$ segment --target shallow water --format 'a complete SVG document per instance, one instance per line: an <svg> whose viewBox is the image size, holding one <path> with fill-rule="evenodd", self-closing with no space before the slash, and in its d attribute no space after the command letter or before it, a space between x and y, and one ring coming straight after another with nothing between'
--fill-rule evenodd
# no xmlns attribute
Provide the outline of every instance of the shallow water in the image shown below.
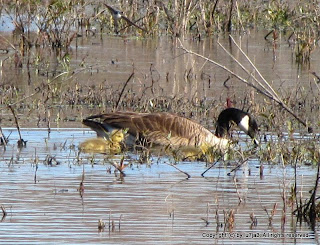
<svg viewBox="0 0 320 245"><path fill-rule="evenodd" d="M22 130L23 137L27 141L27 147L17 151L16 142L18 135L15 129L5 129L4 134L12 133L6 151L2 152L0 162L0 204L5 207L7 214L0 224L0 241L5 244L74 243L140 244L145 242L155 244L184 244L188 240L189 244L238 243L314 243L314 236L305 223L297 224L288 205L286 211L286 221L282 230L281 221L283 202L280 195L284 189L287 193L293 182L293 170L290 166L286 167L265 165L264 174L260 179L259 161L252 160L245 164L234 174L227 175L238 164L232 161L229 167L219 163L201 178L201 173L208 168L204 162L179 162L176 166L191 175L190 179L170 165L174 161L166 156L153 157L150 164L141 164L134 160L136 156L131 153L126 154L125 163L131 164L125 170L126 177L121 177L108 162L103 155L78 154L77 146L82 141L93 136L93 132L80 129L52 129L49 138L46 130L30 129ZM304 193L312 188L314 176L316 171L311 167L301 167L298 171L302 181ZM227 227L224 218L224 212L234 211L234 227ZM280 238L256 238L267 234L271 236L291 236L295 234L309 237L304 239ZM265 209L270 213L275 203L278 205L273 220L270 226ZM224 236L257 236L253 238L210 238L217 234ZM84 171L84 192L82 198L78 191ZM103 230L99 231L97 222L101 219L107 225ZM47 165L45 160L47 154L55 158L51 165ZM257 220L257 225L253 226L249 216L253 213ZM120 156L113 156L110 161L119 161Z"/></svg>
<svg viewBox="0 0 320 245"><path fill-rule="evenodd" d="M9 53L0 53L1 67L0 73L1 95L13 94L0 104L1 126L6 137L11 133L8 147L0 147L0 204L7 210L7 216L0 221L0 244L54 244L58 243L153 244L203 244L295 243L312 244L317 242L318 234L313 234L307 223L297 223L288 202L286 206L284 224L282 192L285 191L288 200L294 179L294 170L289 166L264 164L264 176L260 177L260 161L252 158L235 173L228 175L238 163L233 161L229 165L220 162L202 177L200 176L209 167L203 162L178 162L176 166L191 175L191 179L168 164L175 163L170 157L153 155L149 164L137 162L139 156L132 152L125 153L125 163L129 165L125 170L126 177L121 176L109 162L120 162L121 156L107 156L99 154L79 154L78 147L83 140L94 137L94 133L81 126L81 119L91 114L112 110L108 100L116 100L130 74L134 71L134 77L126 88L119 110L134 110L138 106L129 102L147 101L145 106L139 105L139 110L161 110L153 99L165 98L169 101L181 97L187 105L203 99L205 104L223 108L227 97L231 98L239 108L244 99L250 97L252 90L232 78L228 83L228 88L223 85L229 74L204 61L188 55L184 55L176 40L166 37L145 39L99 34L79 37L70 49L70 78L60 80L52 85L52 91L41 87L60 72L65 72L54 53L43 50L32 50L32 55L41 57L47 66L28 69L25 65L18 69L14 64L14 50L9 48ZM264 41L265 32L249 32L242 35L235 35L237 41L253 61L263 75L276 89L281 88L284 94L302 85L315 93L307 97L317 96L318 87L311 72L319 70L319 49L312 52L310 66L295 63L294 47L289 45L285 35L274 44ZM217 46L217 40L245 64L246 62L234 45L230 45L227 37L222 35L198 41L190 37L180 38L186 47L215 60L242 74L239 67ZM309 197L308 191L313 188L316 171L312 166L303 166L298 169L298 182L304 197ZM35 92L38 86L43 92L29 98L16 108L17 116L27 148L17 149L18 135L11 112L7 108L7 103L26 98ZM164 109L195 118L197 113L178 104ZM102 98L100 104L84 104L90 87L95 87L92 97ZM0 28L1 34L17 46L17 39L5 30ZM254 93L257 106L267 103L262 96ZM234 212L233 227L228 226L227 217L228 212ZM201 121L212 128L212 118L197 118ZM318 122L318 113L309 113L309 121ZM271 223L267 219L276 203L275 214ZM80 195L79 188L84 173L84 194ZM105 229L98 230L98 220L105 222ZM253 225L249 215L256 217L258 223ZM55 91L54 95L47 100L47 94ZM8 90L11 85L16 87L16 91ZM296 240L291 236L305 236ZM272 134L266 138L278 139ZM51 133L47 129L49 120Z"/></svg>
<svg viewBox="0 0 320 245"><path fill-rule="evenodd" d="M17 108L18 118L22 127L47 127L48 115L52 127L80 127L82 118L88 115L110 110L115 107L114 102L122 95L121 102L116 109L121 110L159 110L163 109L197 118L198 111L190 111L188 104L199 105L199 112L203 106L223 107L227 97L231 99L236 107L242 108L244 101L249 101L262 107L270 102L262 96L233 77L223 86L229 74L210 63L190 55L184 55L177 40L173 40L167 37L162 37L151 39L141 39L119 36L108 36L103 34L94 36L83 36L70 48L70 73L54 81L51 90L47 90L42 86L61 72L67 72L63 68L60 60L51 53L42 53L36 50L32 51L33 56L39 55L48 65L30 69L25 66L18 69L13 65L14 52L0 54L0 58L3 62L0 74L1 81L5 90L8 85L13 85L19 90L11 92L12 96L7 99L13 103L25 97L29 98L23 106ZM293 47L288 44L285 36L278 40L276 46L264 41L264 32L252 32L234 37L237 42L248 55L268 82L286 98L291 96L296 101L303 103L303 109L307 111L308 118L303 118L316 126L319 121L314 112L309 113L312 98L317 98L319 89L315 78L310 72L319 70L319 50L315 50L312 54L310 64L299 65L295 60ZM216 38L203 39L199 42L191 38L183 38L182 42L187 48L204 55L226 66L245 78L248 78L235 63L218 45L217 40L225 47L242 63L252 70L245 59L234 45L230 45L228 38L223 35ZM1 108L2 126L13 127L12 113L5 108L5 106ZM29 97L40 87L43 92ZM174 99L184 101L182 105L174 103ZM128 78L133 72L135 76L125 85ZM292 93L299 87L303 87L302 92ZM14 42L11 35L6 34L5 37ZM52 99L46 98L53 93ZM160 100L167 101L162 105ZM42 101L47 102L41 106ZM124 87L124 93L120 94Z"/></svg>

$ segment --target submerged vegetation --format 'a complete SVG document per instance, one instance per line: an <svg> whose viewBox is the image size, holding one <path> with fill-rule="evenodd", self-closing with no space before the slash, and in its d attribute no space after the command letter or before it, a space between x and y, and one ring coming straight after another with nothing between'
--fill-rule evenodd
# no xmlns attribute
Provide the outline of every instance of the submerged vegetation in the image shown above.
<svg viewBox="0 0 320 245"><path fill-rule="evenodd" d="M168 95L164 89L175 75L168 71L166 77L151 66L138 82L143 85L136 90L131 80L137 72L133 63L131 75L118 86L102 81L90 84L80 81L81 76L94 80L94 75L107 68L103 65L93 65L84 58L80 61L73 55L83 39L98 36L102 39L104 34L114 35L114 21L103 1L83 1L65 0L41 1L37 0L11 1L2 0L0 8L1 17L14 24L12 39L0 32L1 74L8 74L12 71L13 76L0 76L0 109L2 113L1 126L15 126L18 130L22 126L47 127L49 133L51 127L58 127L62 124L79 125L82 118L98 108L102 111L119 110L150 111L171 111L201 121L211 127L211 119L217 118L217 109L224 106L226 98L210 99L194 94L193 98L186 98L180 94ZM212 0L198 1L155 1L108 1L113 7L121 9L127 18L148 31L146 32L123 21L119 22L119 34L126 37L130 35L141 39L168 35L172 37L189 36L191 40L200 41L206 37L223 33L241 34L254 30L266 30L265 39L275 51L283 38L291 46L294 59L299 65L309 67L312 53L318 47L320 22L320 4L316 1L247 1ZM261 164L261 175L263 175L263 164L278 164L295 167L297 178L299 165L320 166L319 130L320 122L319 75L314 71L314 83L307 87L297 86L288 90L281 86L274 93L282 99L278 101L263 97L255 98L256 88L251 87L245 95L239 95L234 92L228 96L237 107L247 109L259 119L262 145L254 149L248 145L245 150L238 146L228 151L224 158L208 149L164 149L175 161L188 160L201 160L213 165L218 160L226 162L230 160L241 164L249 159L259 160ZM283 206L287 207L288 199L297 206L295 212L300 218L306 218L312 222L320 217L318 198L316 195L317 183L309 200L299 199L299 191L296 183L290 194L283 192ZM99 143L103 152L121 153L123 149L120 144L116 144L115 148L110 150L110 143L92 140L87 142L87 148ZM150 151L141 146L140 163L147 163L150 158ZM186 85L194 82L195 77L191 69L185 71ZM119 164L112 164L121 172L127 166L123 157ZM211 79L205 79L206 74L201 74L200 83L210 86ZM4 148L9 138L1 133L0 141ZM20 134L19 147L28 147L27 143ZM234 214L232 210L227 215L230 225L233 224ZM298 118L303 118L302 123L292 117L293 113ZM314 132L308 131L306 126L313 126ZM160 77L165 81L165 85L159 84ZM117 61L112 60L110 65L115 65ZM223 85L229 91L227 82ZM284 106L292 110L291 114ZM269 215L272 223L273 214ZM16 83L15 79L23 82Z"/></svg>

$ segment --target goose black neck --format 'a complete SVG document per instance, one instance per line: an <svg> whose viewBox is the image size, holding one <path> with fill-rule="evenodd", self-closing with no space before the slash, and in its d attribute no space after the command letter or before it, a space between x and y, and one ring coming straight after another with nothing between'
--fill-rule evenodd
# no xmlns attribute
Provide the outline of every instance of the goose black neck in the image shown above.
<svg viewBox="0 0 320 245"><path fill-rule="evenodd" d="M217 121L217 125L215 135L219 137L223 137L228 133L231 126L231 122L233 122L237 124L238 125L244 117L248 115L248 113L236 108L228 108L224 110L220 113L220 114Z"/></svg>

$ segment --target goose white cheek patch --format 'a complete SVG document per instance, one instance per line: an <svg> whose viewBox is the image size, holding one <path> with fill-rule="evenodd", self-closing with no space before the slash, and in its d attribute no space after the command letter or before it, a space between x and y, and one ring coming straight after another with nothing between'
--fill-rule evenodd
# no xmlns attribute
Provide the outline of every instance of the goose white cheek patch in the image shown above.
<svg viewBox="0 0 320 245"><path fill-rule="evenodd" d="M240 126L238 127L246 133L248 133L249 129L249 116L247 115L243 117L238 126Z"/></svg>

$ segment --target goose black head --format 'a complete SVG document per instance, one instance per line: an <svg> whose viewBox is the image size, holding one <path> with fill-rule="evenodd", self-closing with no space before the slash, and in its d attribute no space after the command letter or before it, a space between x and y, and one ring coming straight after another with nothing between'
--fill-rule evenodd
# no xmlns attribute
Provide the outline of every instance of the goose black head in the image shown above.
<svg viewBox="0 0 320 245"><path fill-rule="evenodd" d="M232 122L236 123L241 130L243 131L253 139L255 144L259 144L258 140L255 139L256 134L258 130L258 125L256 121L249 113L245 112L242 110L234 108L227 108L221 112L218 118L216 130L216 136L221 137L225 136L229 131Z"/></svg>

